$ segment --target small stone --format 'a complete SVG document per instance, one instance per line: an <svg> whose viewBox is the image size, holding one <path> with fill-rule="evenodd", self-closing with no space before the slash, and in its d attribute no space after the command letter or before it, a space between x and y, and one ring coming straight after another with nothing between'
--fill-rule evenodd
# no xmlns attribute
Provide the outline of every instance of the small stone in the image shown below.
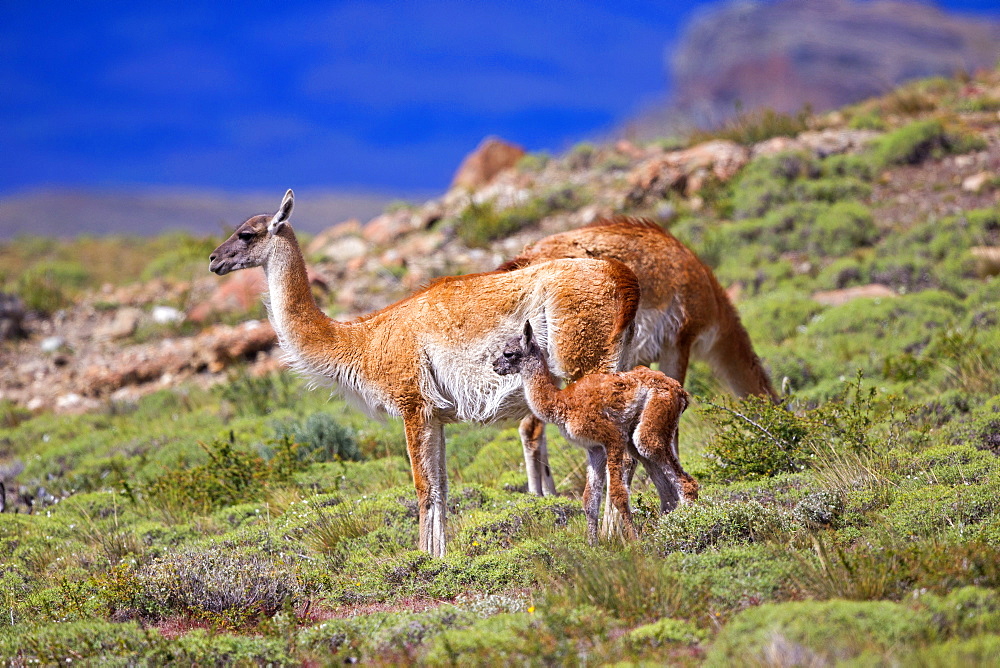
<svg viewBox="0 0 1000 668"><path fill-rule="evenodd" d="M58 336L52 336L44 339L40 342L40 348L42 352L50 354L56 352L66 344L65 338Z"/></svg>
<svg viewBox="0 0 1000 668"><path fill-rule="evenodd" d="M974 193L978 193L982 191L985 186L990 182L992 175L988 172L985 171L969 176L962 180L961 187L963 191Z"/></svg>
<svg viewBox="0 0 1000 668"><path fill-rule="evenodd" d="M178 309L173 307L160 305L152 308L151 315L152 319L158 324L162 325L167 324L179 323L184 321L185 317L184 313Z"/></svg>

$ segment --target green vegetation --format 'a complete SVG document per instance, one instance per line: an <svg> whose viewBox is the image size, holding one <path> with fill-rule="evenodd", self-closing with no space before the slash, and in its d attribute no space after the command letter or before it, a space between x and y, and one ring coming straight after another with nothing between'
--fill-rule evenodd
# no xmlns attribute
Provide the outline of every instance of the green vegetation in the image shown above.
<svg viewBox="0 0 1000 668"><path fill-rule="evenodd" d="M994 665L1000 660L1000 547L1000 278L977 274L970 248L1000 245L1000 207L920 213L903 221L889 215L874 180L973 147L949 113L982 97L962 97L953 82L932 80L845 112L854 126L891 128L861 153L823 158L798 153L756 158L731 182L717 185L702 212L684 214L672 230L710 263L724 285L741 284L739 309L758 352L783 394L781 405L725 396L702 364L693 365L688 384L696 399L681 421L680 452L685 466L701 483L699 500L660 518L656 492L640 469L632 498L640 542L587 545L581 503L585 457L550 428L547 439L559 496L527 496L516 425L448 425L448 555L439 560L417 551L416 505L401 424L374 421L286 373L258 377L240 370L212 390L184 385L83 415L37 414L0 401L0 463L16 513L0 513L0 656L11 665L88 663L151 665L504 664ZM124 246L119 277L86 255L111 252L118 240L80 240L71 244L22 239L0 247L5 287L21 285L37 309L51 309L103 281L124 284L127 274L182 278L187 259L205 250L167 238L146 242L160 261L135 265ZM470 206L454 229L479 246L583 200L575 191L557 191L514 207ZM888 286L897 295L822 303L814 293L873 284Z"/></svg>
<svg viewBox="0 0 1000 668"><path fill-rule="evenodd" d="M690 136L689 143L694 144L715 139L722 139L741 144L750 145L778 136L793 137L806 130L809 111L805 110L796 116L778 112L771 109L741 113L718 129L711 131L696 131Z"/></svg>
<svg viewBox="0 0 1000 668"><path fill-rule="evenodd" d="M585 197L578 190L569 187L554 190L544 195L535 197L523 203L499 209L492 200L481 203L472 202L465 208L457 222L457 234L466 245L472 247L485 247L490 242L513 234L527 226L536 223L545 217L557 211L576 208L586 203Z"/></svg>
<svg viewBox="0 0 1000 668"><path fill-rule="evenodd" d="M82 237L69 241L32 237L21 237L9 242L0 242L0 290L18 294L29 309L48 312L64 307L85 290L96 290L107 284L117 286L138 280L162 279L170 281L185 281L204 272L205 259L219 242L217 238L197 238L185 233L171 233L152 238L112 237Z"/></svg>

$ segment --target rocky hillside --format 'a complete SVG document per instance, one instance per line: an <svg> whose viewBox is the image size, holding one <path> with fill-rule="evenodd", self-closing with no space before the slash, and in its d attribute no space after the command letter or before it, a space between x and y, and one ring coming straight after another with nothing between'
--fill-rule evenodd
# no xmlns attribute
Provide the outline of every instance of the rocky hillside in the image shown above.
<svg viewBox="0 0 1000 668"><path fill-rule="evenodd" d="M853 0L781 0L777 2L730 2L706 10L690 23L675 50L668 55L668 68L673 84L673 98L668 108L651 114L629 127L641 137L650 137L662 132L667 124L681 118L705 128L731 118L740 109L768 108L794 114L807 105L820 112L886 93L895 86L911 80L933 76L948 76L994 66L1000 58L1000 22L992 18L949 14L929 4L891 0L864 2Z"/></svg>
<svg viewBox="0 0 1000 668"><path fill-rule="evenodd" d="M582 144L559 158L528 154L507 169L459 178L467 184L417 206L398 206L363 225L354 220L329 228L304 243L319 301L336 317L352 317L389 304L436 277L492 269L541 236L587 224L600 217L623 214L647 216L672 229L702 255L738 299L766 290L776 271L814 278L815 299L830 304L857 294L898 294L925 286L913 268L872 269L849 251L854 243L868 246L889 235L966 211L996 206L1000 159L1000 76L994 71L971 81L938 79L921 82L851 108L812 118L799 127L793 119L771 115L746 117L713 136L699 136L689 145L619 143L600 146ZM7 340L0 351L0 399L33 410L82 411L191 379L206 383L218 382L232 362L251 361L259 371L274 369L274 337L257 298L263 288L260 272L238 272L222 279L207 273L207 253L221 238L182 242L157 260L140 259L147 275L160 277L143 283L129 276L76 291L72 299L48 307L38 302L50 280L86 283L87 269L66 261L46 264L44 252L18 276L7 275L7 290L23 293L5 302ZM758 218L790 195L803 201L798 218L771 231ZM746 253L749 240L777 234L768 256L728 261L725 252ZM796 156L778 186L758 184L762 169L785 156ZM838 209L848 222L834 220L817 206L844 201L865 202L864 216ZM985 248L964 251L980 254L984 268L995 251ZM125 264L127 245L112 251ZM156 267L177 265L184 271L156 271ZM990 236L976 243L985 247L998 241ZM767 189L799 188L797 195ZM845 241L816 242L825 235ZM775 368L780 378L790 370Z"/></svg>

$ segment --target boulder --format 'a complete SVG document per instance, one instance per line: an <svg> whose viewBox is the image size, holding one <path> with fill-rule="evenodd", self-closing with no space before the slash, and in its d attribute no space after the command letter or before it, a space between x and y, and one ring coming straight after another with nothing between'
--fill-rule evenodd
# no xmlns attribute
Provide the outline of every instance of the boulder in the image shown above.
<svg viewBox="0 0 1000 668"><path fill-rule="evenodd" d="M256 269L251 269L231 273L222 279L216 289L203 301L188 310L187 318L196 323L204 322L212 315L218 313L244 313L249 311L261 301L261 295L268 289L263 271ZM323 277L310 267L306 267L310 285L325 291L329 288Z"/></svg>
<svg viewBox="0 0 1000 668"><path fill-rule="evenodd" d="M376 246L388 244L402 236L420 228L420 221L408 210L402 209L383 214L371 220L364 228L362 233L365 240Z"/></svg>
<svg viewBox="0 0 1000 668"><path fill-rule="evenodd" d="M632 170L628 177L630 189L628 199L632 202L641 202L651 198L661 198L672 190L683 193L689 197L697 193L710 175L721 181L728 181L750 160L750 150L731 141L714 140L680 151L675 151L662 156L649 159Z"/></svg>
<svg viewBox="0 0 1000 668"><path fill-rule="evenodd" d="M94 364L83 371L76 394L86 397L107 397L122 387L147 383L167 378L171 380L202 371L219 372L234 362L254 359L258 353L269 350L277 344L277 336L268 322L250 321L233 327L221 325L210 327L196 336L163 341L154 346L141 346L125 351L111 364Z"/></svg>
<svg viewBox="0 0 1000 668"><path fill-rule="evenodd" d="M188 311L187 318L195 322L204 322L213 314L221 312L247 312L259 302L261 294L267 289L266 282L263 272L256 270L248 270L231 273L223 279L213 293L204 301L196 305Z"/></svg>
<svg viewBox="0 0 1000 668"><path fill-rule="evenodd" d="M525 155L525 149L495 137L488 137L482 141L478 147L463 160L454 177L451 185L452 189L458 188L470 190L475 190L488 184L501 172L515 166L521 157Z"/></svg>

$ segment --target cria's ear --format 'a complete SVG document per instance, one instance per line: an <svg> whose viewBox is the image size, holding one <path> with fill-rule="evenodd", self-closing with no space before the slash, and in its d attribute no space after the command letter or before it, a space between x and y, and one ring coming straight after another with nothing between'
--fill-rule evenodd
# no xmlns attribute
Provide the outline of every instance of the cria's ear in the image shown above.
<svg viewBox="0 0 1000 668"><path fill-rule="evenodd" d="M294 205L294 193L290 188L286 193L278 210L271 220L268 225L268 232L272 235L281 230L289 219Z"/></svg>
<svg viewBox="0 0 1000 668"><path fill-rule="evenodd" d="M529 321L526 320L523 333L523 338L525 345L529 344L532 340L533 336L533 331Z"/></svg>

